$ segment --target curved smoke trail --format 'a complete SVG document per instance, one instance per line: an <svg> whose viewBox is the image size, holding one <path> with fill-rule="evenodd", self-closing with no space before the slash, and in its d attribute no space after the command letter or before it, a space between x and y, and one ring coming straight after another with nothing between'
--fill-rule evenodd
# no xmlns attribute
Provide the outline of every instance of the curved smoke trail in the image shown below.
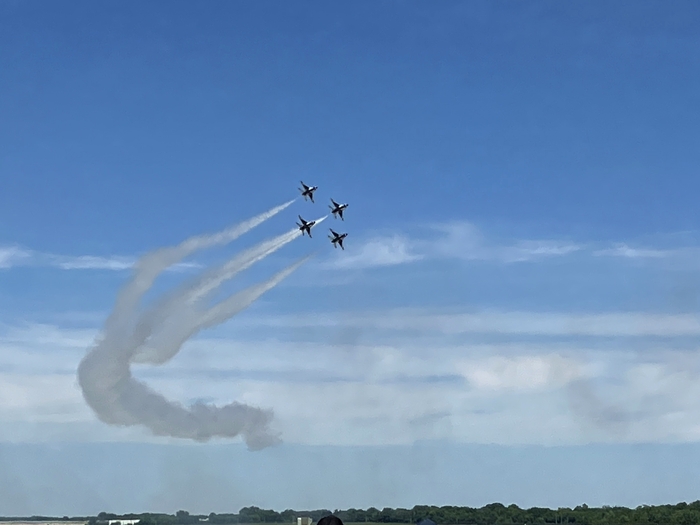
<svg viewBox="0 0 700 525"><path fill-rule="evenodd" d="M138 363L161 364L174 357L185 340L201 329L213 325L207 325L207 319L225 303L236 302L247 295L248 290L255 289L270 282L274 282L273 286L279 283L278 274L265 283L254 286L235 295L204 313L199 308L220 285L301 235L300 230L294 229L284 234L259 244L242 253L221 266L208 272L193 283L182 288L178 292L156 306L144 315L139 327L139 333L151 337L146 346L141 346L132 357L131 361ZM156 334L153 328L166 323L171 326L171 330L162 330ZM260 293L244 306L247 306L259 297ZM288 275L284 269L280 274Z"/></svg>
<svg viewBox="0 0 700 525"><path fill-rule="evenodd" d="M205 441L213 437L233 437L241 435L251 450L261 449L279 441L279 437L269 430L273 412L235 402L221 407L197 403L189 408L169 400L133 377L130 368L132 362L162 364L176 355L185 341L200 330L217 325L244 309L268 290L275 286L305 262L307 257L279 272L265 282L250 287L209 308L204 308L204 303L223 282L300 236L300 232L295 229L253 247L180 289L144 313L138 311L143 297L160 273L198 250L228 243L281 211L294 201L290 201L256 217L216 234L193 237L176 246L159 249L142 257L135 266L134 274L119 294L101 336L78 366L78 378L85 400L102 422L121 426L144 425L155 434Z"/></svg>

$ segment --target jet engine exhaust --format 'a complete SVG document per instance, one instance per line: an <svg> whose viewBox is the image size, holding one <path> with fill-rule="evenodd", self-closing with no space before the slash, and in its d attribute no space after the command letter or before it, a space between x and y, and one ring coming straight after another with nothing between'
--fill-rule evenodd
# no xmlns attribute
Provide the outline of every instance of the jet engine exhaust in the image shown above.
<svg viewBox="0 0 700 525"><path fill-rule="evenodd" d="M163 364L176 355L186 340L201 330L221 323L243 310L306 262L307 256L279 272L266 281L245 289L210 307L206 307L205 302L223 283L301 235L296 229L252 247L217 268L211 270L158 302L149 311L140 311L142 298L163 271L199 250L228 243L285 209L293 200L216 234L195 236L176 246L158 249L143 256L135 266L133 276L118 294L113 310L107 319L102 333L78 366L78 379L84 398L100 420L111 425L126 426L143 425L157 435L205 441L215 437L233 437L241 435L250 450L258 450L279 442L280 438L270 430L273 412L235 402L222 406L196 403L189 408L168 399L133 377L130 367L132 362Z"/></svg>

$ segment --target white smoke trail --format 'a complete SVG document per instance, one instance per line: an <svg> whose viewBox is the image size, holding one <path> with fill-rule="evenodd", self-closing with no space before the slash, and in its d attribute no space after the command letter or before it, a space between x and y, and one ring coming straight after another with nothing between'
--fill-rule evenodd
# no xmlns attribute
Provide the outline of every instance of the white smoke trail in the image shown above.
<svg viewBox="0 0 700 525"><path fill-rule="evenodd" d="M283 210L292 204L296 198L239 224L215 234L194 236L173 247L161 248L145 255L136 263L133 277L118 295L113 311L105 323L105 331L124 329L124 324L133 321L132 315L144 293L151 287L158 275L168 268L197 251L215 246L228 244L239 237Z"/></svg>
<svg viewBox="0 0 700 525"><path fill-rule="evenodd" d="M136 363L161 364L175 356L186 339L201 329L197 327L205 314L198 313L198 306L214 291L222 284L250 266L302 235L296 227L289 232L254 246L219 267L208 272L193 283L187 285L143 315L137 330L141 337L138 344L142 345L149 338L148 345L139 347L130 360ZM169 324L169 329L154 333L154 327ZM328 216L324 216L316 221L317 225ZM189 334L183 340L180 334ZM229 300L240 296L236 295Z"/></svg>
<svg viewBox="0 0 700 525"><path fill-rule="evenodd" d="M201 311L189 305L176 312L168 319L167 328L159 331L148 341L148 345L141 348L139 354L134 356L133 362L159 364L166 362L177 354L185 341L203 329L215 326L225 321L246 308L267 291L271 289L302 265L309 258L304 258L278 273L267 281L250 287L237 293L213 307L205 311Z"/></svg>
<svg viewBox="0 0 700 525"><path fill-rule="evenodd" d="M200 311L198 305L202 303L206 297L224 282L285 245L300 236L301 232L296 228L284 234L255 246L216 269L212 270L192 284L182 289L177 293L145 314L140 327L143 335L149 334L148 345L140 347L132 357L132 362L138 363L161 364L167 361L177 354L179 348L189 335L180 340L181 336L176 334L191 334L207 314ZM164 325L166 322L169 329L154 333L154 327ZM236 298L237 294L230 299Z"/></svg>
<svg viewBox="0 0 700 525"><path fill-rule="evenodd" d="M156 434L204 441L214 437L233 437L241 434L250 450L264 448L280 440L269 428L273 412L234 402L222 407L198 403L188 408L168 400L131 376L130 364L138 355L143 362L162 363L176 355L184 342L199 330L219 324L242 310L298 268L308 257L279 272L267 281L244 290L206 310L200 310L199 304L222 283L301 235L296 229L251 248L160 303L144 315L137 315L142 297L162 271L198 250L229 242L290 205L291 201L218 234L194 237L174 247L164 248L146 255L137 263L134 275L118 296L114 309L106 321L103 334L79 365L78 378L85 400L103 422L115 425L144 425ZM149 347L143 347L148 339Z"/></svg>

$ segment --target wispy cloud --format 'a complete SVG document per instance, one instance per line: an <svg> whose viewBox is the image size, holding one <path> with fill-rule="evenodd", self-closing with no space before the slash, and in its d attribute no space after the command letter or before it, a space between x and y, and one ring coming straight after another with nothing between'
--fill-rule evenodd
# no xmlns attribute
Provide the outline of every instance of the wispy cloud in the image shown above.
<svg viewBox="0 0 700 525"><path fill-rule="evenodd" d="M523 262L548 257L567 255L581 250L582 246L569 241L561 240L517 240L512 242L500 243L489 240L484 235L475 225L467 222L453 222L432 227L438 234L437 238L421 241L424 251L433 256L452 257L467 260L488 260L507 263Z"/></svg>
<svg viewBox="0 0 700 525"><path fill-rule="evenodd" d="M579 313L485 310L474 312L454 312L445 313L424 309L393 309L384 311L344 312L340 315L325 314L277 316L273 318L260 317L246 321L249 326L264 324L277 327L316 328L330 327L339 328L356 328L364 330L382 330L415 333L448 335L469 334L507 334L529 336L643 337L651 336L670 337L700 336L700 317L694 314L670 314L650 312L617 312Z"/></svg>
<svg viewBox="0 0 700 525"><path fill-rule="evenodd" d="M57 257L53 264L57 267L66 270L94 269L101 270L113 270L117 271L131 269L134 263L134 259L123 257L111 257L113 258L90 256L79 256L70 258L64 257Z"/></svg>
<svg viewBox="0 0 700 525"><path fill-rule="evenodd" d="M488 240L476 226L467 222L454 222L432 226L430 235L426 237L410 237L406 235L396 235L371 238L355 248L351 248L336 257L332 266L336 268L364 268L397 265L428 259L453 258L470 261L480 260L507 263L522 262L551 257L564 256L583 249L573 242L553 240L520 240L509 243L497 243Z"/></svg>
<svg viewBox="0 0 700 525"><path fill-rule="evenodd" d="M557 354L550 355L508 356L498 356L475 360L464 360L457 363L457 368L473 386L480 389L526 391L561 387L580 377L582 365L571 359L565 358Z"/></svg>
<svg viewBox="0 0 700 525"><path fill-rule="evenodd" d="M137 258L124 256L94 256L88 255L70 256L53 254L24 249L16 246L0 247L0 269L9 269L15 267L48 267L66 270L94 270L123 271L132 269ZM185 262L173 266L170 271L178 271L202 267L196 262Z"/></svg>
<svg viewBox="0 0 700 525"><path fill-rule="evenodd" d="M612 248L597 250L593 252L593 256L607 256L633 258L663 258L671 256L678 253L680 250L666 250L647 248L634 248L623 243L621 243Z"/></svg>
<svg viewBox="0 0 700 525"><path fill-rule="evenodd" d="M0 268L10 268L24 262L31 257L31 253L17 246L6 246L4 247L0 247Z"/></svg>
<svg viewBox="0 0 700 525"><path fill-rule="evenodd" d="M629 259L669 259L673 257L699 257L700 251L697 247L662 249L650 247L634 247L627 243L617 243L610 247L603 247L595 243L581 243L565 239L526 239L500 240L487 237L482 230L470 222L461 221L430 225L428 235L410 235L403 233L388 235L378 235L349 242L345 251L337 250L330 262L323 265L328 268L355 269L394 266L425 260L454 259L465 261L488 261L505 264L532 262L580 253L600 257L613 257ZM17 246L0 246L0 269L22 266L52 267L67 270L91 270L124 271L132 268L137 258L130 256L99 256L85 255L71 256L51 254L30 250ZM171 270L180 271L201 266L193 261L174 266Z"/></svg>
<svg viewBox="0 0 700 525"><path fill-rule="evenodd" d="M671 348L651 354L635 352L614 342L587 347L581 342L512 342L502 345L432 343L428 346L386 340L379 345L368 334L352 351L325 343L289 342L273 339L253 343L239 340L207 339L192 340L167 370L139 368L134 373L170 397L186 404L197 398L207 398L219 404L235 399L251 404L275 407L275 427L282 431L287 442L346 445L409 443L417 439L447 439L480 443L525 444L569 444L596 441L692 441L700 438L700 384L697 366L688 366L698 358L697 352L678 352ZM17 425L43 423L63 428L62 435L85 439L85 425L95 421L75 384L74 369L95 331L69 330L47 325L32 325L6 331L0 339L0 438L12 435ZM118 440L126 438L120 430L96 426L91 432ZM152 440L144 434L136 439Z"/></svg>
<svg viewBox="0 0 700 525"><path fill-rule="evenodd" d="M660 260L683 259L687 261L700 260L700 248L696 246L687 246L672 248L633 246L629 243L617 243L605 246L595 242L579 242L568 239L498 239L489 237L474 224L464 221L455 221L429 226L429 233L399 234L381 237L373 237L363 242L349 243L347 251L337 254L331 266L337 268L368 268L378 266L398 265L423 260L454 259L465 261L488 261L505 264L533 262L579 254L597 257L610 257L633 260L655 259Z"/></svg>
<svg viewBox="0 0 700 525"><path fill-rule="evenodd" d="M422 259L425 255L415 252L414 243L408 238L400 236L392 236L390 237L377 237L373 238L361 245L359 249L337 258L333 264L333 267L340 268L360 268L390 266L406 263Z"/></svg>

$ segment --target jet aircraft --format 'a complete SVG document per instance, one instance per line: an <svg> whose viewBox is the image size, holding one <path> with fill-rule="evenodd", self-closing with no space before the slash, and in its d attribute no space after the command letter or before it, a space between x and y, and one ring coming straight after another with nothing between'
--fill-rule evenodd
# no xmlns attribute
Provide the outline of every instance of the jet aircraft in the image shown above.
<svg viewBox="0 0 700 525"><path fill-rule="evenodd" d="M297 225L302 232L302 237L306 231L311 239L312 236L311 233L311 229L316 223L316 221L305 221L299 214L299 218L301 222L301 224L297 223Z"/></svg>
<svg viewBox="0 0 700 525"><path fill-rule="evenodd" d="M331 213L337 218L336 214L340 216L341 220L344 220L343 215L343 211L348 207L348 203L342 204L335 202L331 197L331 201L333 205L328 207L331 209Z"/></svg>
<svg viewBox="0 0 700 525"><path fill-rule="evenodd" d="M313 204L314 201L313 194L313 192L317 190L319 188L316 186L309 186L303 183L303 181L300 181L303 187L304 188L299 188L299 190L306 201L308 196Z"/></svg>
<svg viewBox="0 0 700 525"><path fill-rule="evenodd" d="M331 242L334 246L334 248L337 248L338 243L344 251L343 240L347 237L348 233L339 234L333 230L331 229L330 229L332 236L329 235L328 237L331 241Z"/></svg>

